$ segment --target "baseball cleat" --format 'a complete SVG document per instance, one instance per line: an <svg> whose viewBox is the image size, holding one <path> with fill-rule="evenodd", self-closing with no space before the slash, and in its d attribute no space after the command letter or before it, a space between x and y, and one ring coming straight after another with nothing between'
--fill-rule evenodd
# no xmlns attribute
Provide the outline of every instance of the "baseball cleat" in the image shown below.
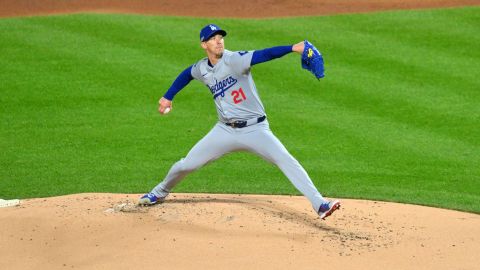
<svg viewBox="0 0 480 270"><path fill-rule="evenodd" d="M154 204L163 202L163 198L160 198L156 196L156 195L152 193L149 193L144 195L139 199L138 204L139 205L154 205Z"/></svg>
<svg viewBox="0 0 480 270"><path fill-rule="evenodd" d="M328 202L322 204L319 209L318 214L319 214L321 219L324 219L332 214L335 210L339 209L341 205L340 201L336 200Z"/></svg>

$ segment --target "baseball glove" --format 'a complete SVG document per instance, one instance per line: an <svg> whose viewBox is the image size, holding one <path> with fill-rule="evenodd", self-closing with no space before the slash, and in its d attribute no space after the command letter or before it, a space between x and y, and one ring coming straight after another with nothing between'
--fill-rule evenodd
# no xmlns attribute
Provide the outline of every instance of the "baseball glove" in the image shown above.
<svg viewBox="0 0 480 270"><path fill-rule="evenodd" d="M314 45L307 40L305 40L304 43L305 45L304 50L302 54L301 60L302 68L306 69L312 73L317 79L323 78L325 76L324 73L324 62L323 58L321 54Z"/></svg>

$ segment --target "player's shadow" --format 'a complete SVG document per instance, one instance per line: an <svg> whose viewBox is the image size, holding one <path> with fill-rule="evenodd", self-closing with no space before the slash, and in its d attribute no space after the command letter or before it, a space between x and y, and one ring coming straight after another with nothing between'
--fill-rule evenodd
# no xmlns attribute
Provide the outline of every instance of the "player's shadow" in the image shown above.
<svg viewBox="0 0 480 270"><path fill-rule="evenodd" d="M334 234L341 235L342 233L339 229L329 226L318 217L311 216L304 213L300 213L296 210L287 206L277 204L267 199L263 200L262 199L242 198L243 197L235 198L208 198L201 197L203 198L188 198L184 199L176 198L170 198L165 201L164 204L194 204L207 203L230 204L238 204L250 209L251 210L259 211L266 216L269 216L282 219L286 221L297 222L309 227L325 231Z"/></svg>

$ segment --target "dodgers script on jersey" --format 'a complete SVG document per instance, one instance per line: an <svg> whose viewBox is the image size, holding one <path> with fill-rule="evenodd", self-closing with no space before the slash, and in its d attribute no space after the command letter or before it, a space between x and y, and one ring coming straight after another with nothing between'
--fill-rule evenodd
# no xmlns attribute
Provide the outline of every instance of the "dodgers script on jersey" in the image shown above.
<svg viewBox="0 0 480 270"><path fill-rule="evenodd" d="M204 58L193 65L191 73L192 77L204 83L209 89L214 99L219 120L224 123L239 120L246 120L261 117L265 115L264 107L260 99L250 71L251 61L253 55L253 51L235 52L225 50L223 55L219 62L213 67L209 65L208 58Z"/></svg>

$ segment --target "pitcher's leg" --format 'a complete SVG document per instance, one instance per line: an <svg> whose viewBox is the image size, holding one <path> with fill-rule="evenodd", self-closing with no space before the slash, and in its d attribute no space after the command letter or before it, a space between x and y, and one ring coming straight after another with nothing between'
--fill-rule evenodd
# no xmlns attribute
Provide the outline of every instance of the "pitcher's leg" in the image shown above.
<svg viewBox="0 0 480 270"><path fill-rule="evenodd" d="M176 186L185 176L212 161L219 158L225 154L236 150L237 146L233 143L232 135L224 128L218 124L189 151L186 157L181 159L173 165L162 182L157 185L151 192L161 199L167 196L172 188Z"/></svg>
<svg viewBox="0 0 480 270"><path fill-rule="evenodd" d="M321 204L328 202L322 196L314 185L304 168L300 164L288 151L278 139L264 124L263 127L253 132L244 135L251 138L245 140L249 146L249 150L261 156L278 166L279 168L291 182L302 194L308 198L317 213Z"/></svg>

